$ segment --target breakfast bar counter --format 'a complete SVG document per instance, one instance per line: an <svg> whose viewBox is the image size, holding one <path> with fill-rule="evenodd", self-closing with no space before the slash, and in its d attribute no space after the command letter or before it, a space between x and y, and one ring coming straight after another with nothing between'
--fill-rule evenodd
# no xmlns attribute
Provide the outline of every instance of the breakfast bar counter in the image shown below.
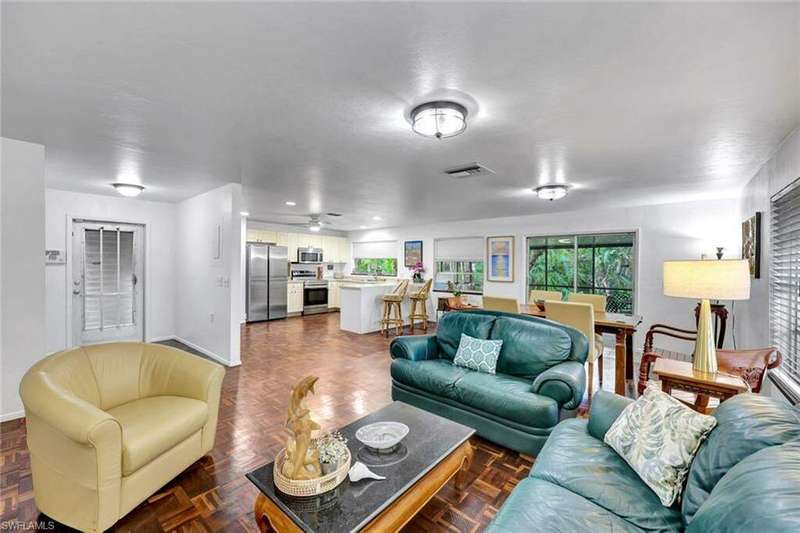
<svg viewBox="0 0 800 533"><path fill-rule="evenodd" d="M389 293L397 285L397 281L385 282L359 282L343 282L340 287L340 329L351 332L361 334L379 331L383 310L382 298L384 294ZM401 305L404 321L407 325L410 308L410 301L407 295ZM412 284L409 288L409 293L418 289L422 284Z"/></svg>

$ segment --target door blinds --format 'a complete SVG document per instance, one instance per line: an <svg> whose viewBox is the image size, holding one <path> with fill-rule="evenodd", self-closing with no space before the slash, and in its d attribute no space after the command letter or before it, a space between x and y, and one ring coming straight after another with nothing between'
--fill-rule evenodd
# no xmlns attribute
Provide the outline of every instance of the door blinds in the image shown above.
<svg viewBox="0 0 800 533"><path fill-rule="evenodd" d="M130 231L121 231L117 228L104 228L84 230L84 307L84 330L101 330L105 328L134 325L136 318L135 314L134 233Z"/></svg>

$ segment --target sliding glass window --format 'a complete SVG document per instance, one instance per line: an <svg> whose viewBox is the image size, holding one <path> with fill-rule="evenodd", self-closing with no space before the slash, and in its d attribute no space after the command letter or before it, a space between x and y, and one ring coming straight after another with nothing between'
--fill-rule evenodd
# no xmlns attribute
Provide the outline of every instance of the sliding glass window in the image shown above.
<svg viewBox="0 0 800 533"><path fill-rule="evenodd" d="M531 237L527 238L528 258L528 292L533 289L561 291L564 299L571 292L605 294L607 298L606 311L633 314L634 291L635 241L636 233L610 233L603 234L569 235L541 237Z"/></svg>

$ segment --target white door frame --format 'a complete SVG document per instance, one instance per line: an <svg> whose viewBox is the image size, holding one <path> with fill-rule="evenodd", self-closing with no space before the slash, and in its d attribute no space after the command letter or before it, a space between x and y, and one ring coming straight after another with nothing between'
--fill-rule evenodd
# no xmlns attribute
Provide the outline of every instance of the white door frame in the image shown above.
<svg viewBox="0 0 800 533"><path fill-rule="evenodd" d="M109 218L93 216L82 216L67 214L65 231L66 251L65 288L66 312L65 320L66 336L66 349L76 346L72 326L72 300L73 260L73 237L72 232L75 221L79 220L93 223L126 224L138 225L143 227L144 246L143 247L144 261L143 269L144 275L142 330L142 341L148 341L148 322L150 314L151 291L150 273L150 229L151 225L149 221Z"/></svg>

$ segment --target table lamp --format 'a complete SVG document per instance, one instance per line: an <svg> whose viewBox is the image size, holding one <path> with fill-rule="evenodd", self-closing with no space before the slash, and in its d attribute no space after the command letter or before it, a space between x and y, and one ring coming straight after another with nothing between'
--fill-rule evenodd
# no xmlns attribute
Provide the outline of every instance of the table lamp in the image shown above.
<svg viewBox="0 0 800 533"><path fill-rule="evenodd" d="M744 260L685 260L681 261L665 261L663 267L664 296L697 299L701 300L694 355L693 369L707 373L718 373L715 342L711 314L710 299L735 300L749 300L750 288L750 275L748 262Z"/></svg>

